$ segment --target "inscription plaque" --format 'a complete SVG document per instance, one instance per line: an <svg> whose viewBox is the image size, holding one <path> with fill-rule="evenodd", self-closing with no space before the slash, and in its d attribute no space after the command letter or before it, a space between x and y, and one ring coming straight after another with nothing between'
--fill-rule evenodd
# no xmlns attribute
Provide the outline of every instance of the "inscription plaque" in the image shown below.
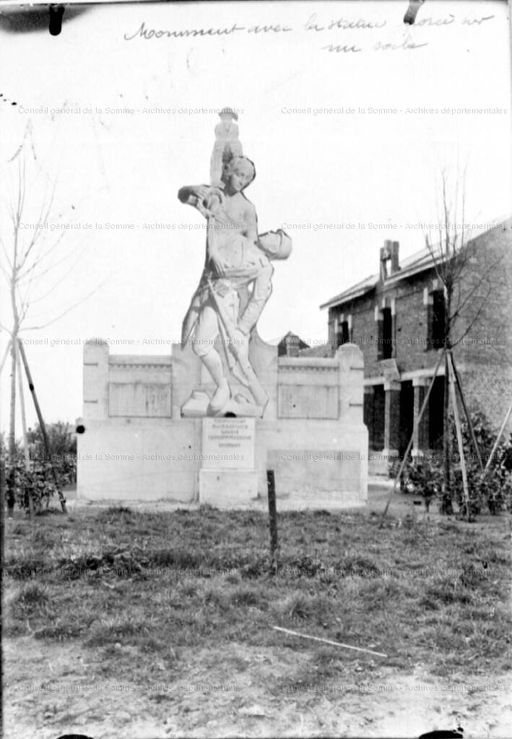
<svg viewBox="0 0 512 739"><path fill-rule="evenodd" d="M250 470L254 469L255 425L255 418L205 418L203 422L202 469L231 469Z"/></svg>

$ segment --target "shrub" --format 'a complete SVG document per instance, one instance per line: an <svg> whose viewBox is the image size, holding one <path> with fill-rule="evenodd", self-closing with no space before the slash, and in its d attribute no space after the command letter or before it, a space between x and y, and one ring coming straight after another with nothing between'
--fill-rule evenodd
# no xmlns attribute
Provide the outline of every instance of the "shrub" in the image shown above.
<svg viewBox="0 0 512 739"><path fill-rule="evenodd" d="M15 460L6 460L5 465L6 492L8 497L21 508L29 510L29 495L33 502L36 512L40 512L44 505L48 506L51 497L57 492L53 476L52 467L55 469L59 483L63 488L76 480L76 440L69 424L58 422L47 426L47 431L50 449L50 457L46 452L41 431L39 427L27 433L30 459L27 466L23 450L21 446L17 444Z"/></svg>
<svg viewBox="0 0 512 739"><path fill-rule="evenodd" d="M417 457L408 463L405 468L400 483L402 492L411 493L423 496L425 506L428 512L431 503L434 498L441 498L443 473L442 472L442 463L438 460L429 456Z"/></svg>
<svg viewBox="0 0 512 739"><path fill-rule="evenodd" d="M454 428L451 497L458 506L460 515L472 519L486 508L493 516L503 510L512 511L512 434L499 442L492 462L487 472L483 473L474 449L468 424L464 422L462 426L463 445L469 493L469 510L465 497L461 462ZM432 500L436 498L440 500L444 478L443 461L439 455L433 456L426 455L412 460L406 464L400 484L402 492L423 496L427 510ZM484 463L488 459L497 437L496 433L491 430L483 413L477 412L472 415L471 419L480 454Z"/></svg>

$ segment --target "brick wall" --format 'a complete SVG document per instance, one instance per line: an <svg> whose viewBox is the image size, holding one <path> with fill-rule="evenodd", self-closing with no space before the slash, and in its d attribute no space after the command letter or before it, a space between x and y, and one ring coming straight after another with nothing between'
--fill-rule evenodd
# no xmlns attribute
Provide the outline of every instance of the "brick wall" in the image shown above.
<svg viewBox="0 0 512 739"><path fill-rule="evenodd" d="M365 377L375 377L381 375L378 357L378 325L375 319L375 305L380 303L383 297L394 298L396 314L394 318L395 356L400 372L435 366L438 354L437 350L426 351L427 341L427 308L423 303L423 289L431 285L436 273L432 270L426 273L403 280L391 289L384 289L380 285L372 293L370 297L359 298L343 306L342 311L352 315L352 341L362 348L365 362ZM330 341L334 342L334 335L331 328ZM331 309L333 316L336 309Z"/></svg>
<svg viewBox="0 0 512 739"><path fill-rule="evenodd" d="M458 348L458 353L463 361L479 364L490 364L508 368L512 363L512 218L504 226L487 233L470 244L470 260L465 270L461 300L468 299L460 317L455 326L454 331L455 337L462 336L472 322L472 327Z"/></svg>
<svg viewBox="0 0 512 739"><path fill-rule="evenodd" d="M460 286L460 304L466 303L452 331L456 339L462 336L471 324L471 328L454 351L456 363L465 370L462 377L468 404L474 408L480 407L494 426L499 426L512 397L512 217L497 228L483 234L470 243L466 263L461 275ZM361 347L364 357L366 378L377 377L382 375L378 359L378 325L375 319L375 305L381 305L383 298L395 299L395 357L400 373L435 366L438 356L438 350L427 349L428 313L424 300L424 288L431 290L436 274L433 268L389 286L379 284L366 295L329 310L329 339L334 347L334 316L338 312L352 315L352 341ZM458 287L454 303L459 300Z"/></svg>
<svg viewBox="0 0 512 739"><path fill-rule="evenodd" d="M456 350L456 355L463 363L462 382L469 406L484 411L494 428L499 427L512 400L512 218L505 224L479 237L471 246L470 259L463 283L462 299L469 298L466 306L454 329L455 336L461 336L472 322L471 329ZM506 431L512 432L512 418Z"/></svg>

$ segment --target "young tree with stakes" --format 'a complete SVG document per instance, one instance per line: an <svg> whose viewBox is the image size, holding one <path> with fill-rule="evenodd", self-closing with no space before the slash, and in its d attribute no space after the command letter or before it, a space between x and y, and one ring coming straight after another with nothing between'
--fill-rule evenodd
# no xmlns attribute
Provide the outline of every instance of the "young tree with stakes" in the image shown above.
<svg viewBox="0 0 512 739"><path fill-rule="evenodd" d="M72 204L67 212L56 212L56 182L47 177L39 163L33 139L32 124L28 122L22 142L4 166L6 182L10 169L14 169L7 197L2 204L3 218L8 225L0 235L0 272L7 287L9 299L10 318L1 317L0 328L9 336L0 365L0 374L9 358L10 370L10 386L8 452L10 472L6 481L9 516L14 504L14 472L16 453L16 398L18 393L21 405L24 445L27 450L26 430L22 387L18 379L22 364L25 371L43 436L45 438L45 426L21 338L21 332L43 330L85 301L97 288L79 299L65 309L41 321L30 322L29 318L35 319L33 308L50 297L75 269L84 251L62 249L67 230L64 226L76 207ZM65 502L54 474L62 505L65 511ZM0 489L1 510L3 516L4 490ZM0 473L0 485L4 482L3 469Z"/></svg>
<svg viewBox="0 0 512 739"><path fill-rule="evenodd" d="M444 169L441 173L440 193L441 197L439 212L436 245L428 234L425 238L426 246L431 256L436 275L443 288L444 298L444 324L442 328L442 341L445 375L443 406L443 487L441 511L448 514L453 512L453 443L452 422L456 422L457 438L460 437L459 415L455 395L455 382L458 387L459 395L468 423L475 448L475 452L482 465L471 422L466 406L459 376L454 364L453 351L463 341L477 323L487 300L492 290L502 256L498 255L490 261L470 287L467 278L475 255L473 244L467 241L468 229L465 219L465 173L454 173L455 181L451 187L447 173ZM459 445L463 478L465 474L464 455ZM464 326L459 325L464 317Z"/></svg>
<svg viewBox="0 0 512 739"><path fill-rule="evenodd" d="M460 345L477 324L487 300L499 278L503 254L487 255L483 269L477 273L473 267L475 259L475 245L468 237L468 229L465 219L465 173L455 172L452 186L445 168L441 173L436 240L429 234L425 234L425 241L437 279L442 286L444 301L440 330L440 352L430 385L415 423L415 429L419 424L426 409L436 376L444 362L443 431L443 484L441 502L441 513L453 514L453 420L455 425L465 498L466 516L470 517L469 495L457 398L457 391L466 419L477 458L482 472L484 468L465 399L461 382L453 357L453 350ZM385 518L392 497L399 483L412 447L414 435L413 431L383 513Z"/></svg>

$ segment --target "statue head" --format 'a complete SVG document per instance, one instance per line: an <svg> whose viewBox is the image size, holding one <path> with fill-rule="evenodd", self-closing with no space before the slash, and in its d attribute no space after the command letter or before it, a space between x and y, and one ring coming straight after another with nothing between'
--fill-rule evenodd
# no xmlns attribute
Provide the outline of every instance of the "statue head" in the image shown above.
<svg viewBox="0 0 512 739"><path fill-rule="evenodd" d="M254 179L256 175L255 167L253 162L245 156L234 156L224 163L221 180L224 184L229 186L236 191L241 191L247 187Z"/></svg>
<svg viewBox="0 0 512 739"><path fill-rule="evenodd" d="M281 228L276 231L272 231L259 235L258 240L259 246L271 260L282 260L288 258L292 249L292 242L290 237Z"/></svg>
<svg viewBox="0 0 512 739"><path fill-rule="evenodd" d="M236 112L231 109L232 108L224 107L219 113L219 117L223 120L238 120L238 116Z"/></svg>

